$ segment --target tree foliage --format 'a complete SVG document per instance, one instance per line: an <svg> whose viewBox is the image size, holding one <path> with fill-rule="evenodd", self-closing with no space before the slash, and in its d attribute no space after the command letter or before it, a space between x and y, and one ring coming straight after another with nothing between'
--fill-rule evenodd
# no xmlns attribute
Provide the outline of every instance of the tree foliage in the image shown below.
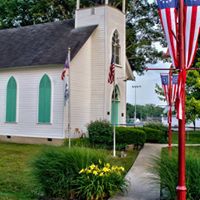
<svg viewBox="0 0 200 200"><path fill-rule="evenodd" d="M153 44L158 41L163 41L163 35L158 21L157 10L154 4L150 4L145 0L127 0L127 21L126 25L127 29L127 56L131 65L132 69L137 71L138 73L142 73L146 64L149 63L154 63L161 57L161 53L156 50ZM76 0L0 0L0 29L29 25L67 19L74 17L75 10ZM93 6L99 4L104 3L104 0L81 0L81 7ZM110 0L109 2L111 5L121 9L122 5L122 0Z"/></svg>
<svg viewBox="0 0 200 200"><path fill-rule="evenodd" d="M141 120L146 120L148 116L149 117L160 117L163 112L164 109L160 107L153 104L148 104L144 105L136 105L136 117ZM127 103L127 117L128 119L133 118L134 118L135 106L131 104Z"/></svg>

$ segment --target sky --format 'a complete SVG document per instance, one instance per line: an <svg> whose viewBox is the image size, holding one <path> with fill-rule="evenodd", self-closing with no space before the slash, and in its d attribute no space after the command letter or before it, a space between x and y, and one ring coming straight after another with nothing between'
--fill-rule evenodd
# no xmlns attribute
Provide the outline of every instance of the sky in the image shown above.
<svg viewBox="0 0 200 200"><path fill-rule="evenodd" d="M156 93L155 92L155 87L156 83L160 86L161 86L160 73L165 73L168 71L159 71L155 70L157 71L150 71L144 72L144 75L140 76L139 76L135 73L134 72L135 80L136 81L128 81L127 84L127 102L133 104L134 106L135 102L135 88L132 88L132 86L139 85L142 87L136 89L136 104L142 105L149 104L153 104L158 105L164 107L166 106L166 103L162 101L160 101ZM159 63L152 65L151 64L147 65L147 67L154 68L169 68L170 64L170 63L157 62ZM157 49L161 51L162 49L165 53L166 52L166 48L162 48L159 44L156 44ZM150 4L156 0L148 0Z"/></svg>
<svg viewBox="0 0 200 200"><path fill-rule="evenodd" d="M127 84L127 102L130 103L134 105L135 103L135 88L132 88L132 86L139 85L142 87L136 89L136 104L142 105L149 104L153 104L165 107L166 105L166 103L162 101L159 100L157 95L155 92L155 87L156 83L160 85L161 87L161 84L160 73L164 73L169 72L165 70L159 71L152 71L154 70L150 71L144 72L144 74L145 75L139 76L134 72L135 77L135 81L128 81ZM169 63L165 63L159 62L157 64L153 65L147 65L147 67L156 68L169 68L170 64Z"/></svg>

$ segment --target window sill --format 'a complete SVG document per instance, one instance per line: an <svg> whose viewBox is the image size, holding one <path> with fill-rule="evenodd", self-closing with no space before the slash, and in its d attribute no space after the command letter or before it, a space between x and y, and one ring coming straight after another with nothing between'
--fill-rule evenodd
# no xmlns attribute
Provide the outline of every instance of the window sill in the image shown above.
<svg viewBox="0 0 200 200"><path fill-rule="evenodd" d="M52 125L52 123L50 122L38 122L37 125Z"/></svg>
<svg viewBox="0 0 200 200"><path fill-rule="evenodd" d="M11 122L7 121L4 123L9 124L19 124L16 122Z"/></svg>

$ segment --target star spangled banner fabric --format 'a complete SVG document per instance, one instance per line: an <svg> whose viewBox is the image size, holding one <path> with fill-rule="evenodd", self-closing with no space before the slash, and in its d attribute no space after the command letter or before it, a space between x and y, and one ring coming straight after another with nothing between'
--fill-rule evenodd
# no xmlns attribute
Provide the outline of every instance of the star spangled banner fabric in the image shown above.
<svg viewBox="0 0 200 200"><path fill-rule="evenodd" d="M161 75L161 79L162 87L164 92L165 98L167 102L168 106L169 104L168 92L169 86L168 88L169 84L169 74L161 74L160 77Z"/></svg>
<svg viewBox="0 0 200 200"><path fill-rule="evenodd" d="M66 75L67 77L69 70L69 60L68 59L69 55L68 55L65 61L64 68L61 74L61 79L64 80L65 78Z"/></svg>
<svg viewBox="0 0 200 200"><path fill-rule="evenodd" d="M162 26L164 31L167 42L168 43L169 53L172 59L172 63L177 69L178 67L177 48L177 32L178 24L177 26L178 14L177 9L178 5L178 1L176 0L156 0L158 8L158 12L160 17Z"/></svg>
<svg viewBox="0 0 200 200"><path fill-rule="evenodd" d="M69 69L70 65L69 62L70 58L69 51L67 57L65 61L64 68L61 74L61 80L65 81L64 82L64 105L66 105L66 103L69 98ZM67 76L68 78L68 79L66 78Z"/></svg>
<svg viewBox="0 0 200 200"><path fill-rule="evenodd" d="M191 67L194 60L197 48L198 42L198 38L200 26L200 0L185 0L184 11L184 16L185 22L184 20L185 42L185 64L187 69L189 69Z"/></svg>
<svg viewBox="0 0 200 200"><path fill-rule="evenodd" d="M172 98L171 96L172 100L172 105L176 100L178 88L178 74L174 74L173 76L172 74Z"/></svg>
<svg viewBox="0 0 200 200"><path fill-rule="evenodd" d="M108 78L108 83L112 84L114 82L115 76L115 69L114 60L114 56L112 55L110 67Z"/></svg>

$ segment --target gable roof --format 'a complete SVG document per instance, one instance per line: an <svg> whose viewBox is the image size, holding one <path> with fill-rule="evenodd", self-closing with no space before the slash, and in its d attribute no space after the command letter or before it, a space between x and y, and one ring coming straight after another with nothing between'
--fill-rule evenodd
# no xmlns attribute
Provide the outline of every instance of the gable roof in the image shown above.
<svg viewBox="0 0 200 200"><path fill-rule="evenodd" d="M17 67L25 66L29 67L37 65L60 64L64 64L67 56L68 47L72 48L71 49L71 59L73 59L78 52L93 32L96 29L97 25L78 28L74 29L74 20L64 20L66 21L61 21L42 24L10 29L0 30L0 68Z"/></svg>

